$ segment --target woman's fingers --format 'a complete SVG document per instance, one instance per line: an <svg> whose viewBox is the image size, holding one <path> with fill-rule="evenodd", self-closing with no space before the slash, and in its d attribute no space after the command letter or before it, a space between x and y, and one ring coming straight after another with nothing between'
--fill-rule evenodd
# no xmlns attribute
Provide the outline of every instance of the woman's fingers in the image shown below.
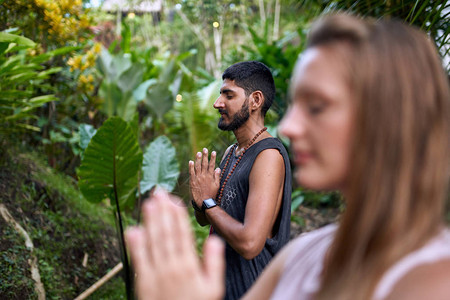
<svg viewBox="0 0 450 300"><path fill-rule="evenodd" d="M204 248L204 269L206 280L211 291L214 291L218 294L214 295L214 299L220 299L223 297L224 289L225 270L224 247L224 243L218 237L214 236L210 236L205 243Z"/></svg>
<svg viewBox="0 0 450 300"><path fill-rule="evenodd" d="M146 209L147 209L146 213L148 217L146 225L146 230L149 232L148 245L151 250L151 257L155 264L156 264L165 260L169 260L176 256L176 250L178 241L174 238L177 229L173 225L175 222L175 218L173 209L169 199L169 195L163 190L159 189L155 193Z"/></svg>
<svg viewBox="0 0 450 300"><path fill-rule="evenodd" d="M180 199L161 190L157 190L151 200L144 203L143 208L143 226L139 228L132 228L127 231L126 236L136 274L136 290L141 299L221 299L224 292L223 282L224 278L224 258L223 254L224 248L223 244L217 237L212 237L205 243L205 258L203 268L195 251L193 234L186 209L180 205ZM208 289L205 293L205 283Z"/></svg>
<svg viewBox="0 0 450 300"><path fill-rule="evenodd" d="M146 273L151 269L147 250L146 245L146 237L145 232L143 228L133 227L129 229L125 233L127 245L129 249L131 257L132 262L135 268L135 272L138 274Z"/></svg>

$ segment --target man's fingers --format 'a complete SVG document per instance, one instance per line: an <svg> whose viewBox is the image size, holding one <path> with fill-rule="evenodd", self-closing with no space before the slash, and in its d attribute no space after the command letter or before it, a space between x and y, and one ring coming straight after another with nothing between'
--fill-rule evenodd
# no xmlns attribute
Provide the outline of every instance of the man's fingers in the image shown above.
<svg viewBox="0 0 450 300"><path fill-rule="evenodd" d="M216 186L219 186L220 184L220 178L221 170L220 168L216 168L214 172L214 182Z"/></svg>
<svg viewBox="0 0 450 300"><path fill-rule="evenodd" d="M203 148L202 163L202 172L208 172L208 150L207 148Z"/></svg>
<svg viewBox="0 0 450 300"><path fill-rule="evenodd" d="M196 175L199 175L201 171L201 164L202 154L201 152L197 152L195 162L195 169Z"/></svg>
<svg viewBox="0 0 450 300"><path fill-rule="evenodd" d="M225 263L224 254L224 243L218 237L214 236L210 236L205 243L204 248L204 269L206 277L206 282L208 282L208 287L212 290L216 291L218 295L214 295L219 299L223 296L224 290Z"/></svg>
<svg viewBox="0 0 450 300"><path fill-rule="evenodd" d="M192 180L192 179L195 175L194 161L190 160L189 162L189 166L190 180Z"/></svg>
<svg viewBox="0 0 450 300"><path fill-rule="evenodd" d="M216 159L216 152L214 151L211 152L211 157L209 163L208 171L211 173L215 172L214 171Z"/></svg>

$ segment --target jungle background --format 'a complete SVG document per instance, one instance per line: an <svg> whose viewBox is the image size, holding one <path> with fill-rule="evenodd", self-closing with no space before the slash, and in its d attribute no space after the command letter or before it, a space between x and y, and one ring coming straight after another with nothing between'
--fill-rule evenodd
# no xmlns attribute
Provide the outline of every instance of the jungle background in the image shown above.
<svg viewBox="0 0 450 300"><path fill-rule="evenodd" d="M277 126L287 107L287 90L292 69L302 49L311 22L320 15L340 10L348 11L363 16L397 18L426 30L443 58L443 67L449 72L450 4L446 1L422 0L361 1L285 0L161 0L157 1L59 0L0 0L0 299L74 299L113 269L116 275L87 297L91 299L119 299L132 298L130 273L122 232L127 226L139 223L139 208L143 199L157 186L165 188L189 203L188 161L203 147L222 153L233 140L232 134L217 129L218 114L212 107L221 83L221 73L228 66L241 60L258 60L269 66L273 73L277 90L276 99L266 119L270 134L277 136ZM336 220L344 207L337 193L316 193L295 186L292 195L292 237ZM192 216L192 225L199 250L209 229L199 227ZM288 141L280 137L288 148Z"/></svg>

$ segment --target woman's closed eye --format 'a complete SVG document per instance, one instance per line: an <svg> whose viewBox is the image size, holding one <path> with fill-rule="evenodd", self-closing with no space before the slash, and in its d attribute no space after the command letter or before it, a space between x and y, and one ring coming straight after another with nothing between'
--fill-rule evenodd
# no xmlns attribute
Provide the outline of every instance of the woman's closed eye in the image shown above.
<svg viewBox="0 0 450 300"><path fill-rule="evenodd" d="M326 109L327 105L328 104L324 101L319 100L315 100L313 101L309 101L306 105L307 110L310 115L317 115L321 113Z"/></svg>

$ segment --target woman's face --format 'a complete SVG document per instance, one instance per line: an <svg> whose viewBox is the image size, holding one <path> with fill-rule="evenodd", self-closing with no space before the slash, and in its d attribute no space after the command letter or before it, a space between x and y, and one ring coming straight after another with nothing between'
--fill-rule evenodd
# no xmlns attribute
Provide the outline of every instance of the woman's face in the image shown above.
<svg viewBox="0 0 450 300"><path fill-rule="evenodd" d="M295 176L298 183L304 187L317 190L341 190L345 188L350 161L349 155L351 146L353 106L352 92L348 83L344 65L340 56L334 52L335 48L329 48L317 47L306 50L297 64L293 74L291 89L292 102L280 125L280 133L290 139L294 162L296 167Z"/></svg>

